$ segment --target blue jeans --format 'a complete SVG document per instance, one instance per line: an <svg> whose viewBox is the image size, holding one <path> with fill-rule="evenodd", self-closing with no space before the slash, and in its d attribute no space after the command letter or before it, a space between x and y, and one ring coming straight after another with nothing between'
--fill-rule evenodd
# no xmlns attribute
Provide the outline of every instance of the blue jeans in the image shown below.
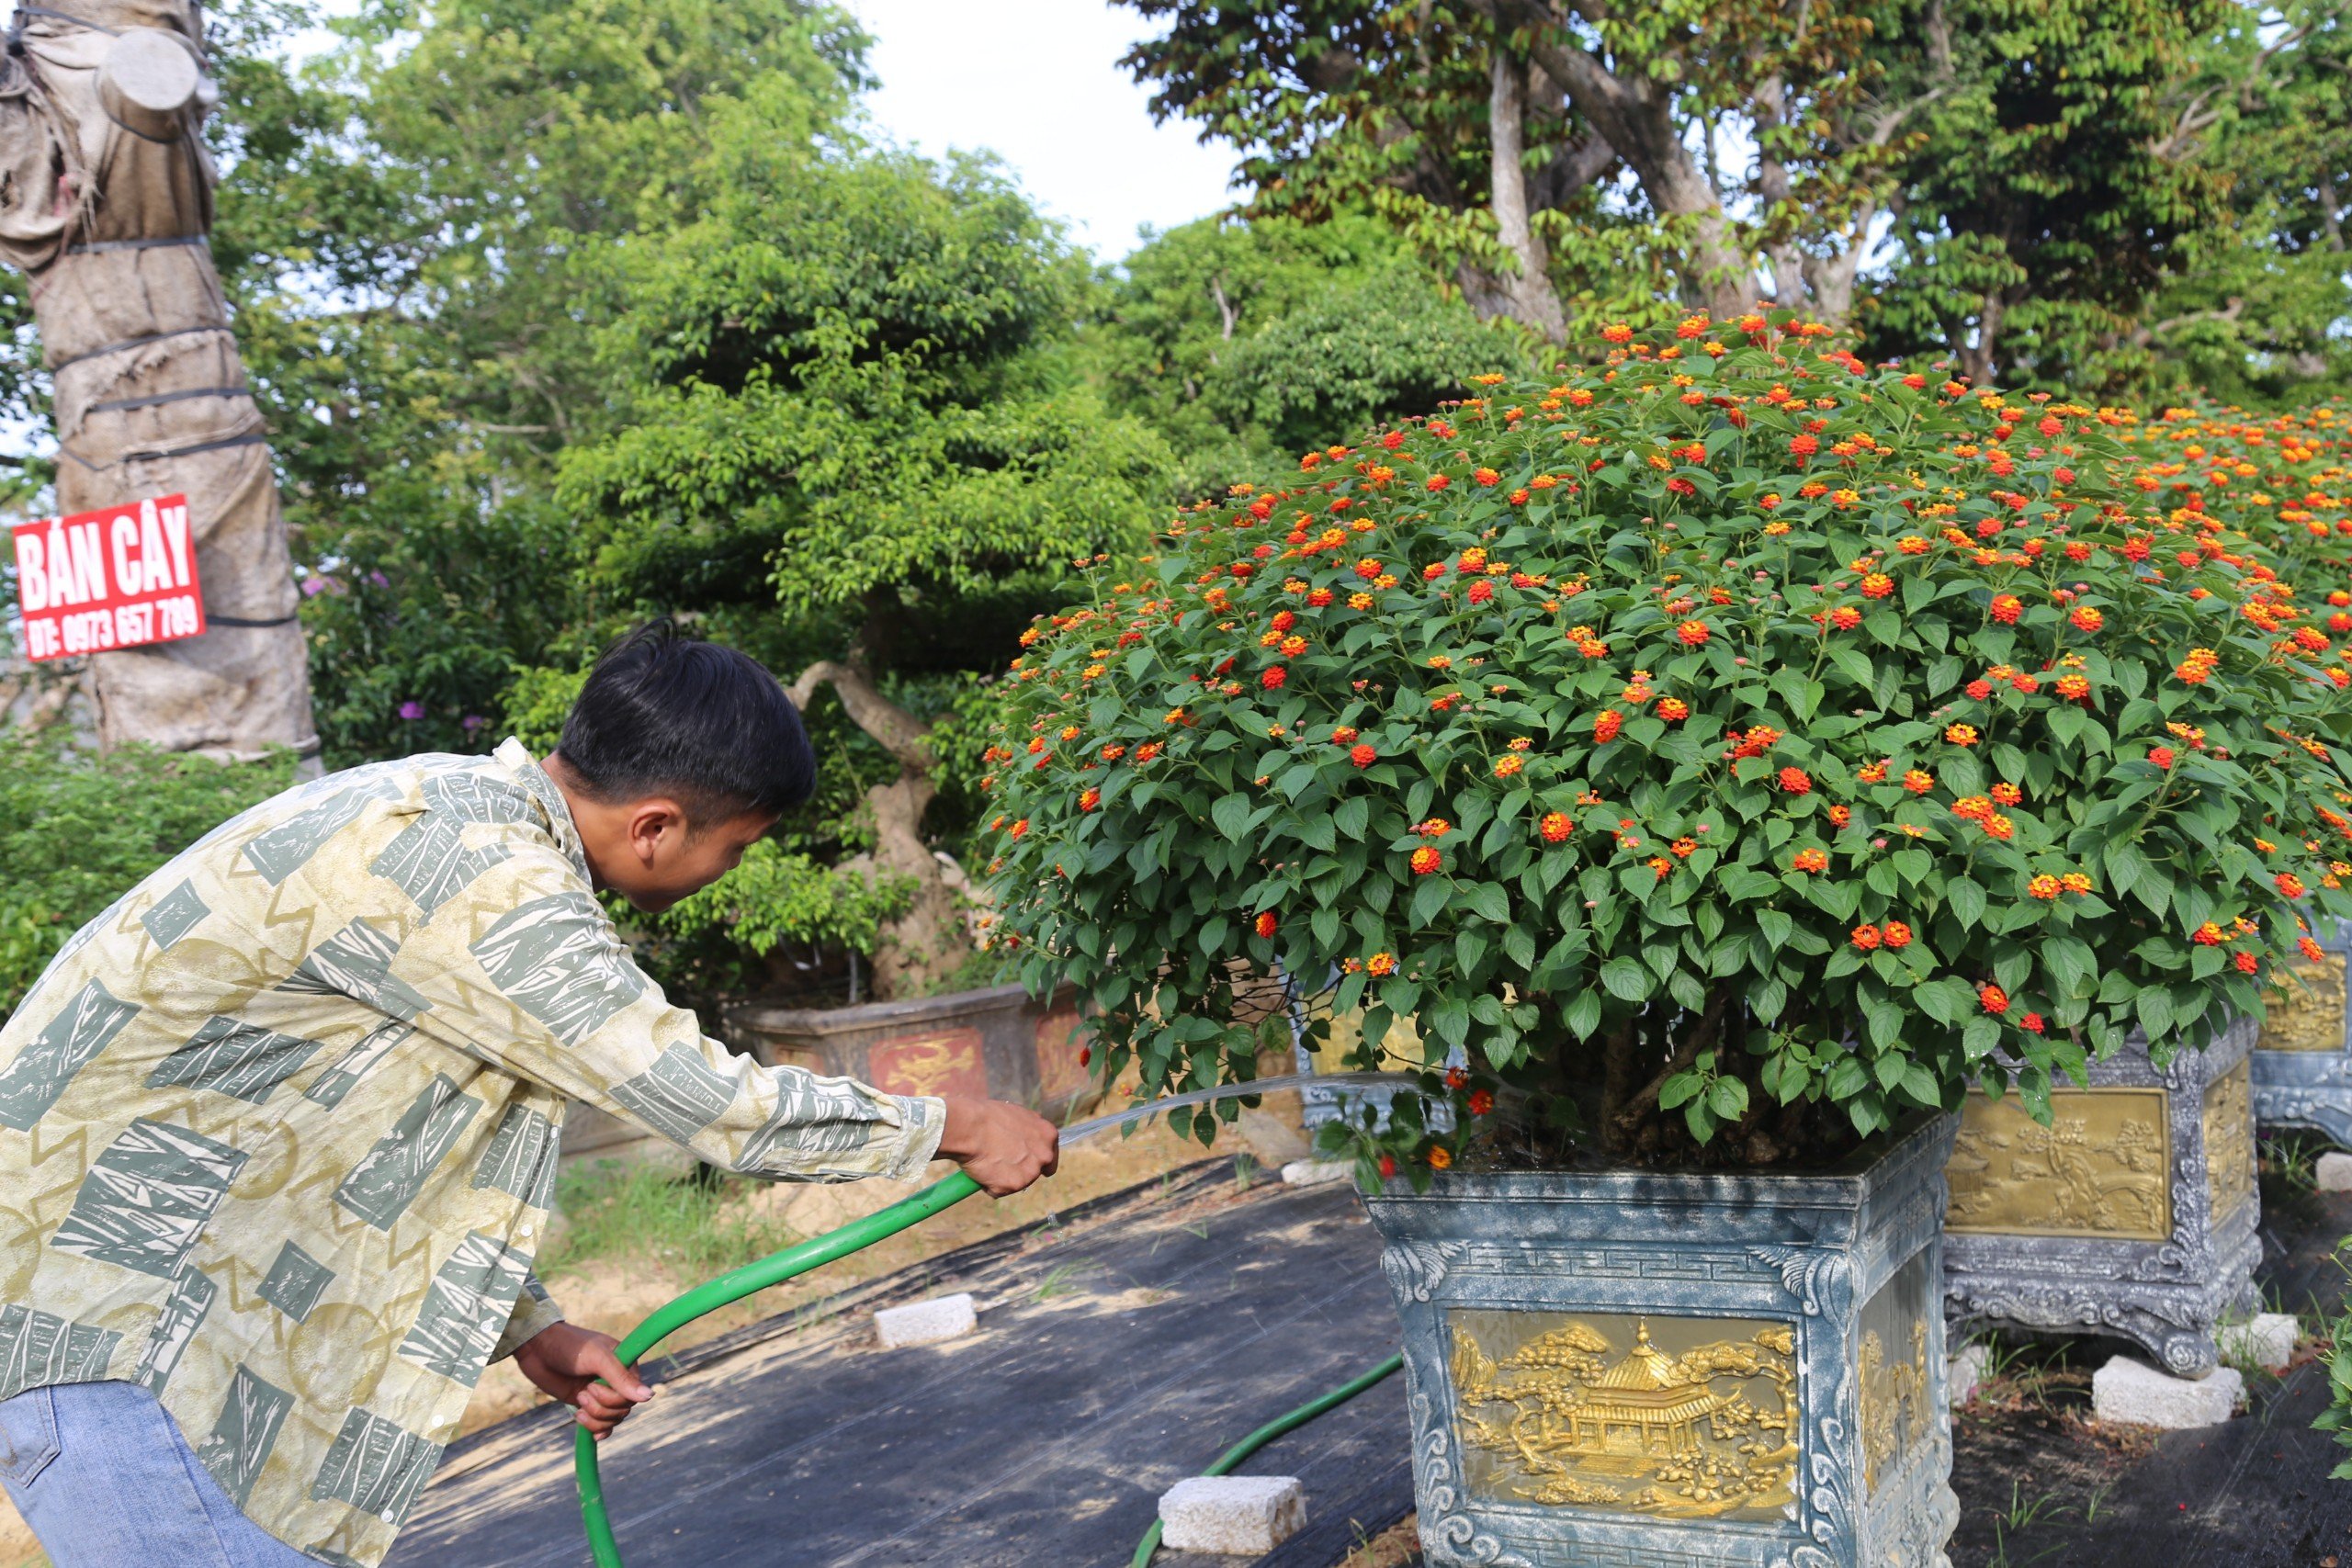
<svg viewBox="0 0 2352 1568"><path fill-rule="evenodd" d="M247 1519L193 1454L175 1423L146 1388L125 1382L64 1384L28 1391L0 1403L0 1480L57 1568L127 1568L132 1564L171 1564L175 1568L318 1568L317 1561L287 1546Z"/></svg>

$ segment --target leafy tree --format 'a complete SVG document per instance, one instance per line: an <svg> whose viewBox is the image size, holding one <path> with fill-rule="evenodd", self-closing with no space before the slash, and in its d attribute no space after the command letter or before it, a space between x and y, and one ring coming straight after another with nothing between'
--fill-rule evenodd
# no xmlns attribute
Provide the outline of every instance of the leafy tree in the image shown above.
<svg viewBox="0 0 2352 1568"><path fill-rule="evenodd" d="M1236 143L1259 210L1313 217L1367 204L1445 263L1483 315L1510 317L1551 340L1566 336L1570 317L1648 305L1661 294L1729 316L1756 296L1758 263L1771 266L1778 298L1843 310L1893 140L1915 106L1876 99L1864 44L1894 7L1701 0L1635 6L1596 0L1477 0L1360 7L1317 0L1255 0L1237 7L1184 0L1126 0L1166 30L1136 46L1125 63L1155 90L1155 111L1191 118ZM1725 130L1746 131L1762 149L1754 171L1723 168L1717 151Z"/></svg>
<svg viewBox="0 0 2352 1568"><path fill-rule="evenodd" d="M530 729L612 633L651 610L671 610L787 672L838 654L905 723L882 728L908 757L972 668L1000 660L1042 598L1045 567L1127 521L1165 453L1139 426L1102 418L1066 349L1085 273L1001 182L979 168L943 171L865 150L844 127L865 76L862 35L842 11L797 0L484 0L452 7L385 0L341 24L343 48L299 73L254 51L254 81L224 156L223 253L256 378L281 446L323 719L334 759L487 744L511 724ZM809 717L828 761L823 797L711 921L645 933L666 979L699 994L757 981L777 948L722 941L719 923L847 941L895 906L898 873L860 867L885 840L921 866L943 952L959 922L931 851L920 779L879 818L865 798L910 766L821 703ZM928 826L953 829L964 807L950 798Z"/></svg>
<svg viewBox="0 0 2352 1568"><path fill-rule="evenodd" d="M1969 377L2095 392L2108 378L2100 358L2135 331L2150 296L2194 253L2199 235L2219 220L2223 180L2188 156L2172 92L2192 69L2198 44L2238 12L2227 0L1954 0L1915 65L1937 96L1924 116L1925 135L1904 161L1894 235L1900 253L1880 288L1871 345L1878 352L1951 351Z"/></svg>
<svg viewBox="0 0 2352 1568"><path fill-rule="evenodd" d="M2176 400L2196 387L2225 399L2272 403L2308 400L2343 389L2352 373L2352 266L2346 264L2345 228L2352 188L2352 31L2332 0L2271 9L2238 8L2223 29L2200 49L2199 71L2173 89L2174 141L2222 177L2228 189L2227 220L2198 233L2191 252L2117 348L2141 381Z"/></svg>
<svg viewBox="0 0 2352 1568"><path fill-rule="evenodd" d="M799 147L839 123L863 84L863 37L842 11L793 0L720 6L706 0L498 0L451 7L386 0L337 25L343 47L298 73L267 54L263 39L307 14L292 6L249 0L227 132L219 247L256 385L278 437L290 529L313 574L305 607L322 731L332 760L488 742L503 689L516 664L573 663L617 630L633 607L598 596L553 497L555 457L568 445L610 434L626 409L594 348L597 331L629 307L608 255L701 209L711 174L710 109L749 104L773 137Z"/></svg>
<svg viewBox="0 0 2352 1568"><path fill-rule="evenodd" d="M626 428L565 453L560 496L582 519L594 581L621 600L653 606L775 604L802 632L829 627L838 640L792 682L803 707L824 686L898 766L865 795L879 871L913 884L913 899L876 946L877 994L914 990L960 962L961 914L923 826L936 792L928 722L888 694L879 676L992 624L1007 643L1071 558L1136 536L1159 497L1167 449L1146 427L1109 414L1050 345L1069 333L1085 273L1028 205L985 166L785 144L748 105L713 106L709 204L695 220L610 257L633 308L603 331L599 353L628 400Z"/></svg>

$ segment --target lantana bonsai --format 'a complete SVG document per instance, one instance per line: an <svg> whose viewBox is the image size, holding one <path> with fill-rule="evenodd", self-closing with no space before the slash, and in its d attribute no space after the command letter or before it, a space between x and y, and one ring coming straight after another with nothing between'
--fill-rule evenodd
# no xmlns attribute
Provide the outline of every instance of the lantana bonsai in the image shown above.
<svg viewBox="0 0 2352 1568"><path fill-rule="evenodd" d="M2266 973L2346 902L2352 799L2333 743L2346 723L2344 659L2259 547L2180 502L2128 443L2132 413L1968 387L1934 367L1868 367L1815 324L1759 313L1721 324L1695 316L1654 343L1612 327L1589 362L1523 386L1493 376L1457 407L1303 457L1295 475L1186 513L1142 559L1081 562L1094 602L1037 626L1011 673L993 746L998 927L1034 990L1074 981L1098 1010L1096 1072L1156 1095L1251 1075L1257 1045L1236 998L1278 973L1329 1014L1363 1011L1355 1066L1372 1066L1394 1021L1417 1020L1429 1096L1453 1100L1451 1123L1413 1109L1343 1134L1383 1171L1442 1169L1490 1126L1497 1089L1523 1090L1538 1114L1511 1120L1521 1156L1766 1165L1827 1157L1919 1111L1955 1108L1971 1085L2016 1089L2045 1119L2051 1085L2143 1028L2160 1058L2259 1005Z"/></svg>

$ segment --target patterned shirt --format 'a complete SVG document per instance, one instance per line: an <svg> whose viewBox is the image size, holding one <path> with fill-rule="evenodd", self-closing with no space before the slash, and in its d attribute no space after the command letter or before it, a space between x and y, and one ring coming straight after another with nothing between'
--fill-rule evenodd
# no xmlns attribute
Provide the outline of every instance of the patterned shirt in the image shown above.
<svg viewBox="0 0 2352 1568"><path fill-rule="evenodd" d="M0 1399L40 1385L116 1379L154 1390L210 1472L255 1522L294 1548L332 1564L377 1564L452 1437L484 1365L560 1318L531 1269L550 1195L566 1100L582 1100L745 1175L816 1181L918 1174L935 1152L944 1106L733 1055L640 973L593 893L586 861L563 796L517 740L486 758L426 756L360 768L301 785L232 819L156 872L70 940L0 1032Z"/></svg>

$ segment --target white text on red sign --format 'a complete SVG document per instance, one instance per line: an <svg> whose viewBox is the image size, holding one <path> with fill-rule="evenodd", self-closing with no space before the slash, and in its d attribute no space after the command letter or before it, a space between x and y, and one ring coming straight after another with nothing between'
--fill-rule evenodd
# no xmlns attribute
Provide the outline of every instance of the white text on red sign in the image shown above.
<svg viewBox="0 0 2352 1568"><path fill-rule="evenodd" d="M206 624L186 496L176 494L112 508L17 525L14 537L26 656L33 661L87 654L202 635Z"/></svg>

